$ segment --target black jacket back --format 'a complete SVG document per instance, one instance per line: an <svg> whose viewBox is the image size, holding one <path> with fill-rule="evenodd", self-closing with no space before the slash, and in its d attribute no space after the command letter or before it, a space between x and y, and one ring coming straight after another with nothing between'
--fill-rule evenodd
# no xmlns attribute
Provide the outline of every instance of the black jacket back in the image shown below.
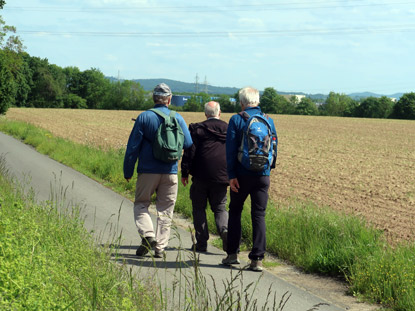
<svg viewBox="0 0 415 311"><path fill-rule="evenodd" d="M226 139L227 123L218 119L212 118L199 123L193 123L189 125L189 130L192 137L193 143L192 147L185 150L181 163L182 177L186 177L190 174L194 177L205 181L226 184L229 182L227 174L226 163Z"/></svg>

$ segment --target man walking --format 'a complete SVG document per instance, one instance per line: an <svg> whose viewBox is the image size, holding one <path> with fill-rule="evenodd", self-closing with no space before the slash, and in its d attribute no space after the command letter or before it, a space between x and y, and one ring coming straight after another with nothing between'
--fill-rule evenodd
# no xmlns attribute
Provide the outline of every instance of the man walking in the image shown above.
<svg viewBox="0 0 415 311"><path fill-rule="evenodd" d="M163 82L154 88L153 94L154 108L141 113L137 118L129 138L124 160L124 177L128 182L133 175L135 164L138 158L136 190L134 205L134 217L137 228L142 241L136 252L136 256L143 256L154 248L156 258L162 258L170 236L170 231L174 208L177 197L178 181L177 173L178 169L178 158L167 162L156 157L153 146L160 125L164 122L163 115L169 116L172 111L168 108L171 102L172 94L170 88ZM186 124L182 116L176 113L173 117L175 117L184 135L183 148L189 148L192 144L192 140ZM154 192L156 192L157 228L155 233L149 211L149 206ZM178 153L180 158L182 151L181 144Z"/></svg>
<svg viewBox="0 0 415 311"><path fill-rule="evenodd" d="M265 212L268 200L268 193L270 182L270 169L275 166L277 139L277 135L273 120L262 113L259 104L259 91L251 87L247 87L239 90L239 98L242 112L233 116L229 122L226 143L227 169L230 182L230 197L228 231L227 257L222 260L222 264L229 265L240 263L238 258L239 248L241 240L241 215L246 198L250 195L251 201L251 212L253 239L253 245L249 254L250 264L249 269L256 271L262 271L262 261L264 257L266 246ZM246 126L251 117L255 115L258 116L256 121L263 119L266 121L261 124L267 123L270 133L265 141L269 143L269 139L271 139L271 147L274 151L263 165L257 165L255 168L252 162L253 168L249 167L250 161L243 161L243 146L242 141L245 137Z"/></svg>
<svg viewBox="0 0 415 311"><path fill-rule="evenodd" d="M227 123L220 119L220 106L218 102L211 101L205 104L205 116L208 119L200 123L190 124L189 128L193 142L193 146L185 151L183 157L181 164L182 177L181 180L184 186L187 186L189 173L193 176L190 191L190 197L192 201L192 209L196 240L194 247L196 251L202 252L206 252L209 235L206 213L207 202L208 200L215 217L216 227L222 239L224 250L226 250L227 238L228 213L226 208L228 180L226 166L226 139Z"/></svg>

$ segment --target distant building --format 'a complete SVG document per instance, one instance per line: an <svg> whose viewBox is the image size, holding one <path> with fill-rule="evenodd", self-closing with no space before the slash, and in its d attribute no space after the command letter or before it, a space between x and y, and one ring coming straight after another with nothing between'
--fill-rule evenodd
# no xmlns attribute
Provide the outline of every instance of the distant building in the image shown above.
<svg viewBox="0 0 415 311"><path fill-rule="evenodd" d="M184 105L191 96L179 95L173 95L172 97L171 104L175 106L180 107L184 106Z"/></svg>
<svg viewBox="0 0 415 311"><path fill-rule="evenodd" d="M307 97L304 95L288 94L281 94L283 97L289 101L293 96L297 98L296 99L298 100L299 103L303 98Z"/></svg>
<svg viewBox="0 0 415 311"><path fill-rule="evenodd" d="M186 95L173 95L172 97L171 104L175 106L180 107L184 106L186 103L191 97L192 96ZM234 98L230 98L230 102L234 104L235 104L236 100ZM216 100L220 97L210 97L210 100Z"/></svg>

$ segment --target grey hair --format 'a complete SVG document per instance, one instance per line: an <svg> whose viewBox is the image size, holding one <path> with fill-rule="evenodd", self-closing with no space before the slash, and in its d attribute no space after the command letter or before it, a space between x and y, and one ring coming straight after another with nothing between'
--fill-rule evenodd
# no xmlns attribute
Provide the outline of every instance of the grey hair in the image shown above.
<svg viewBox="0 0 415 311"><path fill-rule="evenodd" d="M219 103L214 101L209 101L211 102L206 103L204 109L205 107L205 115L208 117L218 117L220 112L220 105Z"/></svg>
<svg viewBox="0 0 415 311"><path fill-rule="evenodd" d="M168 103L168 101L171 96L170 94L170 96L166 96L156 95L153 94L153 102L156 104L160 104L167 105Z"/></svg>
<svg viewBox="0 0 415 311"><path fill-rule="evenodd" d="M239 100L241 105L245 107L254 107L258 106L260 102L259 91L256 89L252 87L243 87L239 92Z"/></svg>

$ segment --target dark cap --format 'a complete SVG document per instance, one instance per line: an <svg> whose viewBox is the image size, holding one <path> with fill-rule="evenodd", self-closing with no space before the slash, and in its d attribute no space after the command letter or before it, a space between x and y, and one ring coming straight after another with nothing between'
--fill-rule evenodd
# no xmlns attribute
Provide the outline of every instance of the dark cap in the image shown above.
<svg viewBox="0 0 415 311"><path fill-rule="evenodd" d="M155 87L153 91L153 95L164 96L168 96L172 95L171 91L169 87L169 86L164 83L160 83Z"/></svg>

